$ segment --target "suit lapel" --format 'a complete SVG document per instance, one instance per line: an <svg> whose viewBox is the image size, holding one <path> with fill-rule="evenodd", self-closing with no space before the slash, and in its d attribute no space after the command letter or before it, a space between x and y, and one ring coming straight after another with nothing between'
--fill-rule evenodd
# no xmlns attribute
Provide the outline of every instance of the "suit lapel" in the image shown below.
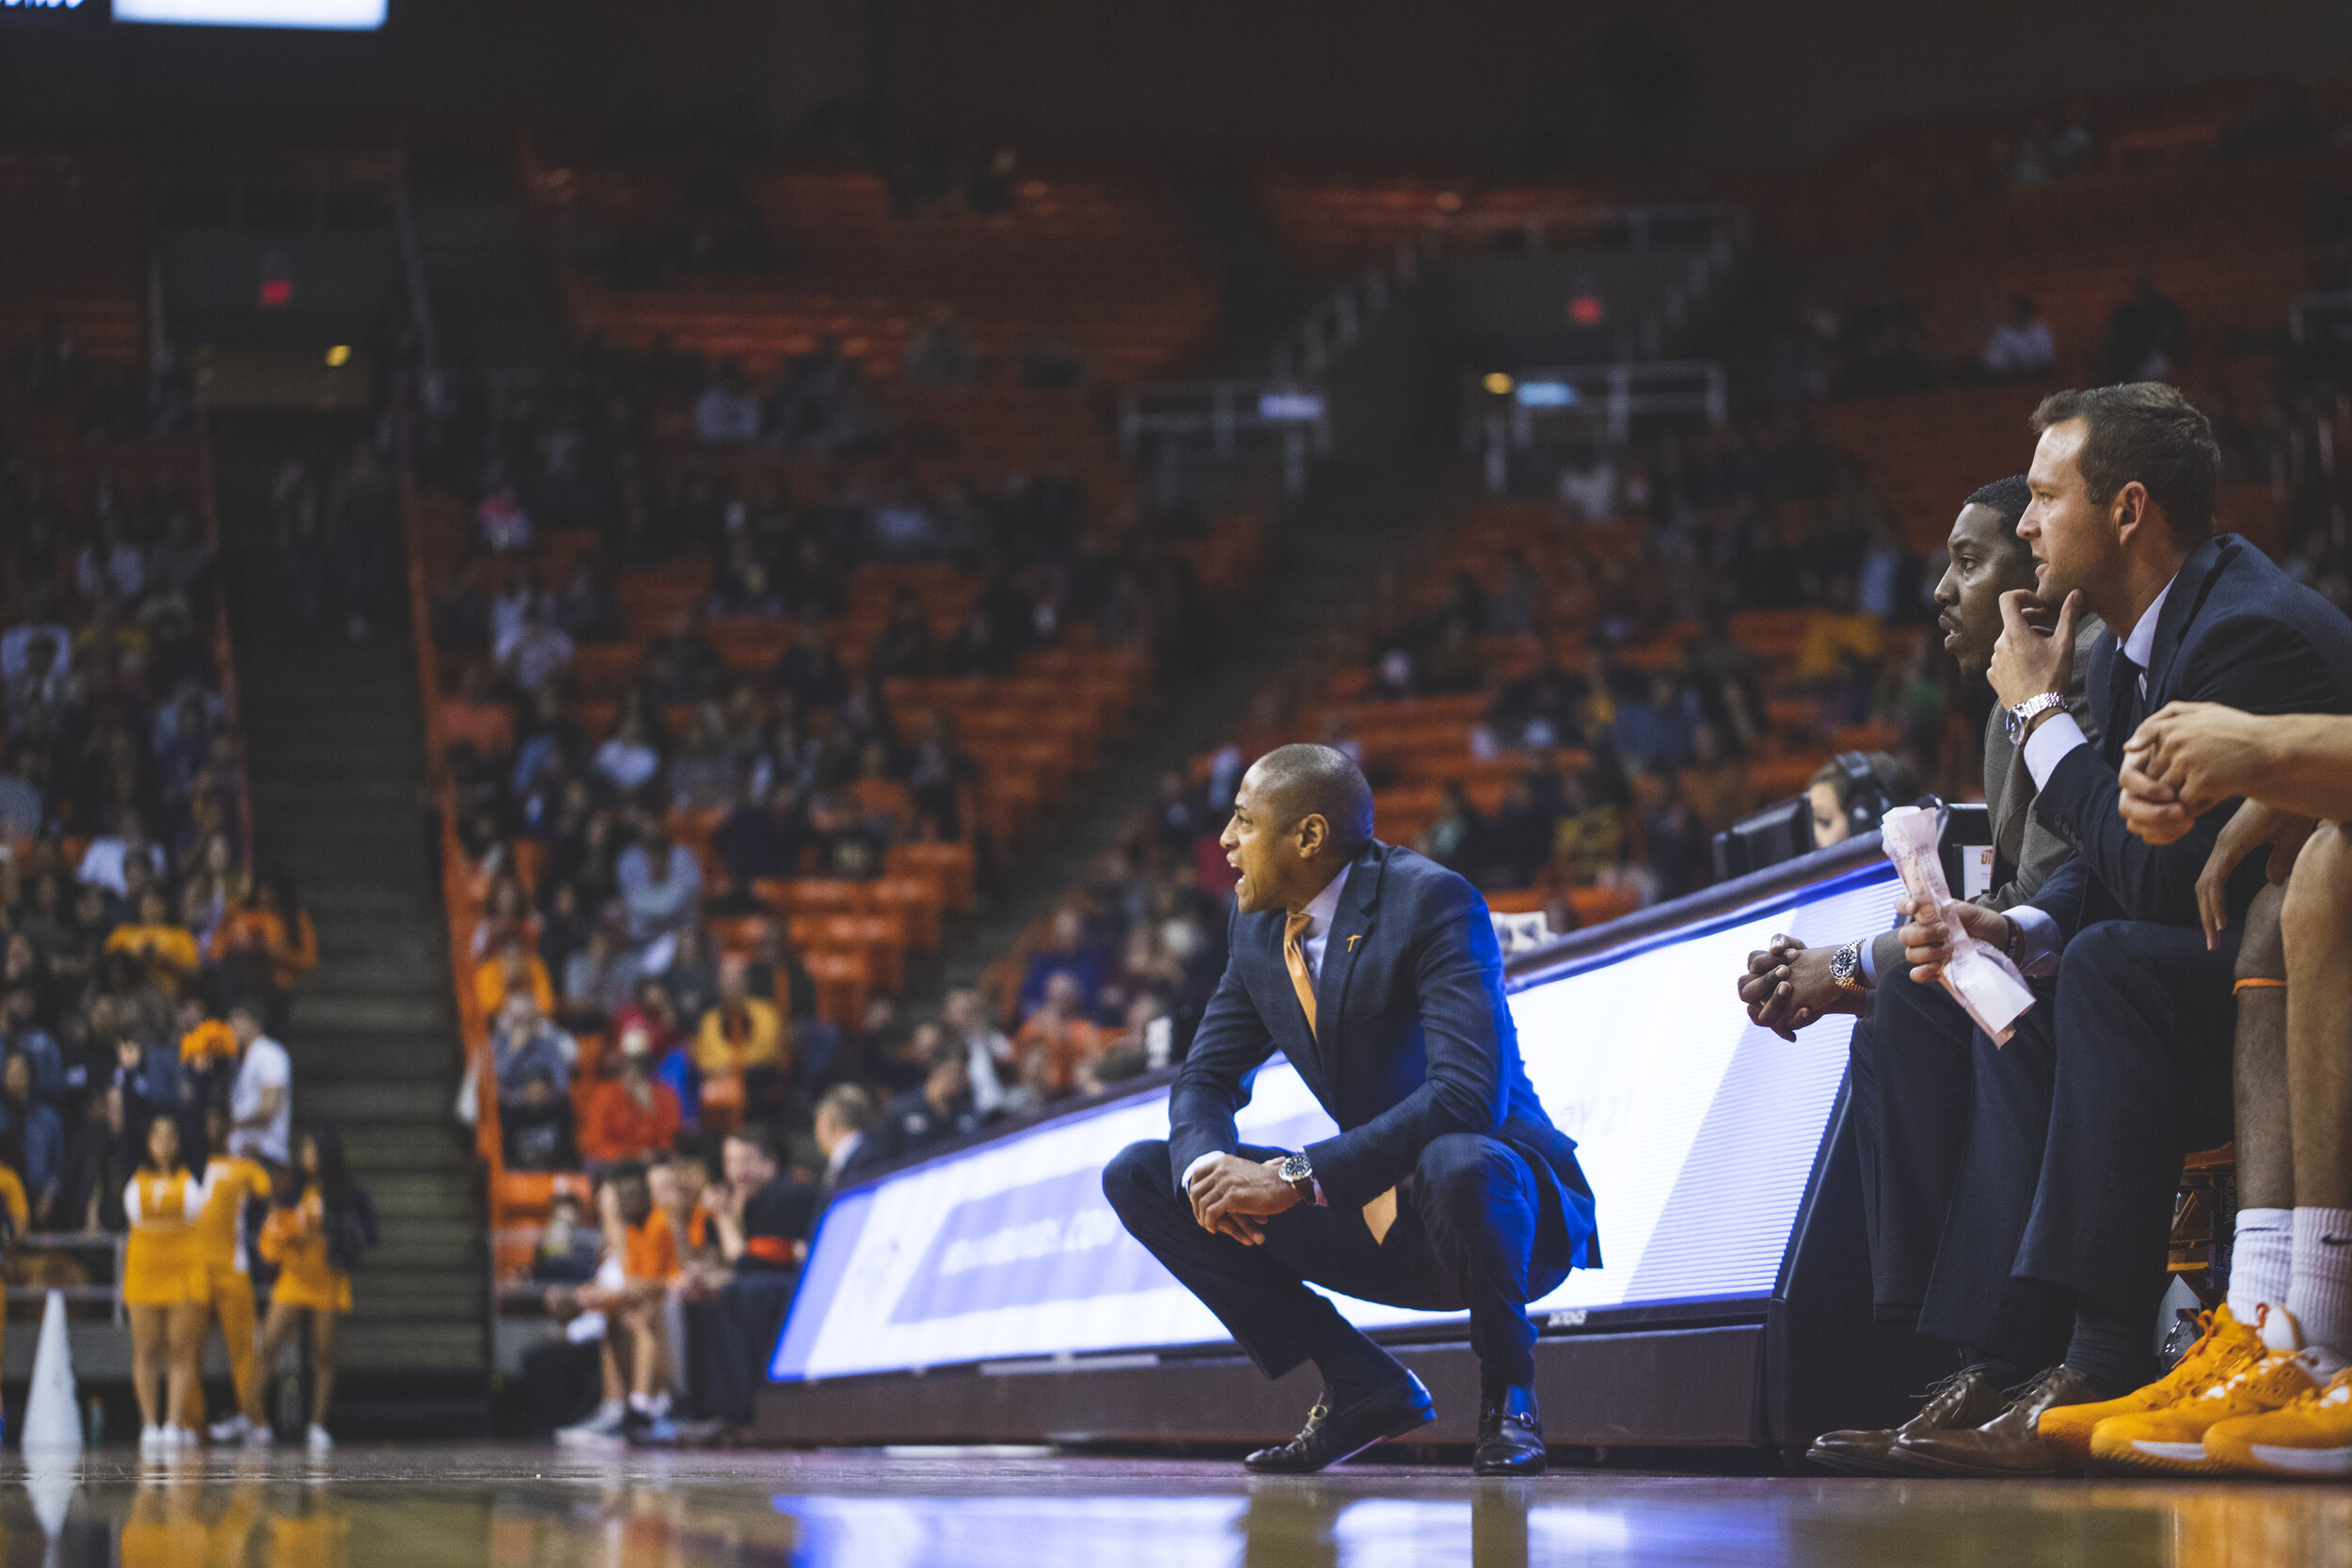
<svg viewBox="0 0 2352 1568"><path fill-rule="evenodd" d="M2162 607L2149 664L2147 713L2153 713L2169 699L2170 668L2185 639L2185 634L2225 563L2225 547L2230 536L2222 535L2206 540L2185 559Z"/></svg>
<svg viewBox="0 0 2352 1568"><path fill-rule="evenodd" d="M2026 813L2020 809L2016 751L2007 739L2005 713L1996 703L1989 717L1983 744L1985 793L1992 817L1992 828L1997 855L2007 865L2015 866L2022 857Z"/></svg>
<svg viewBox="0 0 2352 1568"><path fill-rule="evenodd" d="M1355 965L1370 936L1383 863L1376 842L1352 862L1348 880L1328 934L1315 989L1317 1020L1316 1045L1318 1053L1336 1077L1337 1045L1343 1024L1345 996Z"/></svg>

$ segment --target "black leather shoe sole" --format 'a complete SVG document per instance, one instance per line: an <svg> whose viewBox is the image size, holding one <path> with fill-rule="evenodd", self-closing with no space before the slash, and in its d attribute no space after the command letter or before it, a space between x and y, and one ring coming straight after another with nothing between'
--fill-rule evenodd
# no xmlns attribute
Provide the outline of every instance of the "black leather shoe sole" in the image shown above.
<svg viewBox="0 0 2352 1568"><path fill-rule="evenodd" d="M1403 1402L1381 1424L1346 1432L1343 1435L1337 1430L1356 1413L1352 1410L1333 1418L1324 1429L1332 1446L1324 1457L1311 1462L1301 1455L1295 1442L1259 1450L1244 1459L1245 1467L1256 1473L1307 1475L1343 1462L1381 1443L1399 1437L1435 1420L1434 1402L1416 1378ZM1357 1418L1372 1421L1377 1418L1375 1412Z"/></svg>
<svg viewBox="0 0 2352 1568"><path fill-rule="evenodd" d="M1472 1468L1474 1475L1482 1477L1529 1477L1543 1474L1547 1462L1547 1449L1537 1447L1490 1456L1483 1452L1474 1457Z"/></svg>

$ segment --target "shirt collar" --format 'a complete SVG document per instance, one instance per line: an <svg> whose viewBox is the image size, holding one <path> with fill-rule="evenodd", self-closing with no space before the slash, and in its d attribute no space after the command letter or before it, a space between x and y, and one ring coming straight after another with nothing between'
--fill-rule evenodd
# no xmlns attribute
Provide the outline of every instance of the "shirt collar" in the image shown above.
<svg viewBox="0 0 2352 1568"><path fill-rule="evenodd" d="M837 1176L850 1158L853 1155L864 1135L862 1132L852 1131L846 1133L828 1159L828 1175Z"/></svg>
<svg viewBox="0 0 2352 1568"><path fill-rule="evenodd" d="M2171 587L2177 580L2177 575L2168 582L2124 637L2119 641L2119 646L2124 657L2143 673L2149 669L2161 612Z"/></svg>
<svg viewBox="0 0 2352 1568"><path fill-rule="evenodd" d="M1310 921L1303 940L1320 940L1327 934L1338 909L1343 889L1352 868L1351 863L1343 864L1338 873L1326 887L1305 909Z"/></svg>

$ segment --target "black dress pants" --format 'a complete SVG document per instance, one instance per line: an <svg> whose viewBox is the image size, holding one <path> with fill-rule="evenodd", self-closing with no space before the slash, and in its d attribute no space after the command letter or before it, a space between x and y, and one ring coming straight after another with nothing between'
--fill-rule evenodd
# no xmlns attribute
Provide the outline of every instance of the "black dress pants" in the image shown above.
<svg viewBox="0 0 2352 1568"><path fill-rule="evenodd" d="M1994 1048L1941 989L1894 981L1878 988L1875 1016L1854 1031L1852 1090L1877 1303L1888 1309L1917 1303L1919 1332L2033 1366L2057 1358L2071 1304L2081 1297L2152 1326L2166 1285L2170 1220L2183 1156L2231 1135L2234 933L2210 953L2198 928L2116 920L2086 927L2066 947L2055 993L2043 983L2008 1045Z"/></svg>
<svg viewBox="0 0 2352 1568"><path fill-rule="evenodd" d="M2062 961L2058 1014L2058 1067L2048 1143L2015 1271L2021 1276L2069 1289L2126 1318L2153 1324L2167 1287L2170 1227L2184 1157L2225 1141L2232 1135L2237 923L2210 952L2199 928L2117 920L2088 927L2068 944Z"/></svg>
<svg viewBox="0 0 2352 1568"><path fill-rule="evenodd" d="M1169 1152L1164 1139L1132 1144L1110 1162L1103 1174L1105 1196L1131 1233L1218 1317L1263 1372L1274 1379L1339 1342L1350 1332L1329 1301L1306 1287L1307 1280L1345 1295L1419 1310L1470 1312L1470 1338L1488 1385L1531 1383L1535 1329L1523 1309L1565 1279L1573 1246L1553 1191L1510 1146L1484 1136L1456 1132L1432 1140L1398 1197L1397 1218L1384 1240L1375 1243L1359 1210L1299 1205L1265 1221L1263 1245L1248 1246L1202 1228L1171 1180ZM1244 1147L1239 1156L1257 1162L1279 1157L1283 1150Z"/></svg>
<svg viewBox="0 0 2352 1568"><path fill-rule="evenodd" d="M2047 981L2035 984L2036 1002L2002 1046L1977 1028L1946 989L1890 974L1874 992L1873 1014L1852 1033L1850 1085L1872 1267L1874 1302L1886 1318L1916 1318L1920 1332L2030 1366L2055 1360L2064 1342L2072 1304L2063 1294L2011 1275L2043 1155L2055 1076L2056 988Z"/></svg>

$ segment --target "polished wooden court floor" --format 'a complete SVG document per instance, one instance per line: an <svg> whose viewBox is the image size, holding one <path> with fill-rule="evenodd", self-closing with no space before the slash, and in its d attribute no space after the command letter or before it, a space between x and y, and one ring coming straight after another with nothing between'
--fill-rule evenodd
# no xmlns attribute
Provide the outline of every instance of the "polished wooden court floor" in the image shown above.
<svg viewBox="0 0 2352 1568"><path fill-rule="evenodd" d="M8 1462L0 1472L0 1562L136 1568L352 1568L378 1564L478 1564L489 1568L702 1568L706 1565L1025 1568L1083 1563L1088 1568L1384 1568L1458 1563L1626 1568L1683 1564L2033 1568L2100 1564L2233 1568L2352 1563L2352 1487L2085 1482L2051 1484L1672 1476L1567 1470L1529 1481L1479 1481L1453 1469L1363 1465L1313 1480L1253 1480L1230 1462L1103 1459L1019 1452L583 1454L541 1447L342 1449L319 1463L302 1454L220 1453L154 1464L108 1451L71 1464Z"/></svg>

